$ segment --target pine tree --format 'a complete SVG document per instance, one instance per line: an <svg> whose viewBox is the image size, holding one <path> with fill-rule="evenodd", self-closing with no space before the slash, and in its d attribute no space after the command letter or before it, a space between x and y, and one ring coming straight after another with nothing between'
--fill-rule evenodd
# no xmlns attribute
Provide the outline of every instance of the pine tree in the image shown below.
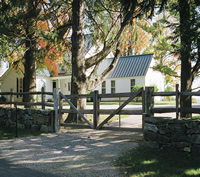
<svg viewBox="0 0 200 177"><path fill-rule="evenodd" d="M71 94L86 94L86 90L91 90L95 88L111 73L115 66L120 56L120 50L119 45L121 36L127 24L135 18L147 12L151 15L156 1L150 1L140 2L129 0L131 1L113 1L107 0L103 1L89 0L74 0L72 4L73 17L72 30L72 80L72 90ZM95 55L85 59L84 48L84 34L85 24L87 28L87 24L90 24L89 30L93 32L94 39L97 41L97 44L101 43L103 47L99 49ZM109 67L105 69L103 73L100 76L96 77L96 72L99 65L102 60L115 49L115 56L113 61ZM76 121L76 116L69 115L66 122ZM84 108L86 102L82 99L78 101L79 103L79 108ZM86 72L89 69L93 69L87 77ZM73 100L73 104L77 106L77 100ZM84 20L84 14L88 17ZM84 23L86 19L89 23Z"/></svg>

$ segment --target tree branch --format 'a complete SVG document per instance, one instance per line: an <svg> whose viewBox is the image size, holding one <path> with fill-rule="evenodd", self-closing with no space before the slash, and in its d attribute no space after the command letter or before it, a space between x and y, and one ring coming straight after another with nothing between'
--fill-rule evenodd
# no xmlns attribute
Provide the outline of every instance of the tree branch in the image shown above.
<svg viewBox="0 0 200 177"><path fill-rule="evenodd" d="M88 90L92 90L96 88L99 84L101 84L103 80L105 80L108 75L113 71L119 59L121 54L119 44L119 42L118 42L116 50L115 56L112 62L109 66L109 67L105 69L103 73L102 72L101 76L95 79L91 80L92 77L94 77L94 75L97 69L96 66L90 75L87 79L88 80L89 80L91 81L87 83L89 83L87 87Z"/></svg>
<svg viewBox="0 0 200 177"><path fill-rule="evenodd" d="M117 33L114 39L110 42L108 46L103 45L105 46L103 48L100 52L93 56L87 59L86 60L85 64L86 68L87 69L95 65L103 60L112 50L114 46L116 46L119 41L120 38L125 28L129 21L133 16L136 6L136 4L132 4L131 10L128 12L127 13L122 23L121 22L121 27Z"/></svg>

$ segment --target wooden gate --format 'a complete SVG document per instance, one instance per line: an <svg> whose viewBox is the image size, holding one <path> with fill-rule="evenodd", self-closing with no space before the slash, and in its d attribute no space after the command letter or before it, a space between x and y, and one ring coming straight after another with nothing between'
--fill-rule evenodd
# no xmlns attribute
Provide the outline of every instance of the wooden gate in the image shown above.
<svg viewBox="0 0 200 177"><path fill-rule="evenodd" d="M97 125L97 128L95 129L101 129L103 126L104 125L112 118L117 114L119 114L123 108L135 98L138 96L142 96L143 98L143 88L141 88L136 92L131 93L130 97L121 105L108 116L101 124ZM143 108L142 110L139 110L135 111L131 110L132 114L141 114L142 116L143 112ZM117 96L117 95L118 94L114 95Z"/></svg>
<svg viewBox="0 0 200 177"><path fill-rule="evenodd" d="M54 120L58 122L58 127L61 123L63 113L74 113L78 114L89 127L93 129L100 129L111 119L117 114L138 115L142 115L144 112L144 105L143 103L142 110L122 110L123 108L135 98L139 96L141 96L143 101L144 99L144 89L142 88L135 92L128 93L108 94L98 94L98 91L95 91L94 94L72 95L64 95L60 92L56 91L53 94L58 96L58 100L57 104L54 100L55 105L57 105L53 108L55 109L55 113L58 118ZM110 109L100 109L100 100L104 98L115 98L113 97L117 98L125 97L129 98L122 103L118 108L114 110ZM77 98L92 98L93 100L93 109L91 110L79 110L74 106L70 100L70 99L74 97ZM109 114L109 116L99 124L99 115L102 114ZM84 115L85 114L93 114L93 123L92 125ZM64 109L63 106L63 101L65 101L69 104L71 109Z"/></svg>

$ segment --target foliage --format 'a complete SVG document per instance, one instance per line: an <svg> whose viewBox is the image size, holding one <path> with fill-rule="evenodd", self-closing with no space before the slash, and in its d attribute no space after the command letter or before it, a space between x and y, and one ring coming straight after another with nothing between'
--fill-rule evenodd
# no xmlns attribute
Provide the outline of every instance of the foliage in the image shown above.
<svg viewBox="0 0 200 177"><path fill-rule="evenodd" d="M165 96L164 99L166 101L171 101L175 100L175 98L171 96ZM169 86L168 86L165 88L165 92L169 92L174 91L174 88L173 88Z"/></svg>
<svg viewBox="0 0 200 177"><path fill-rule="evenodd" d="M132 89L131 91L133 92L137 92L141 87L146 87L143 85L135 85ZM135 100L137 102L141 102L142 101L142 97L140 96L138 97L136 97Z"/></svg>
<svg viewBox="0 0 200 177"><path fill-rule="evenodd" d="M200 158L198 153L194 154L189 154L185 152L181 152L166 150L161 150L148 148L141 146L140 146L128 152L126 152L122 157L118 158L115 162L115 166L121 167L122 172L128 176L132 176L136 177L143 176L152 176L156 177L165 176L177 176L181 177L186 176L199 176L200 174L200 167L199 158Z"/></svg>
<svg viewBox="0 0 200 177"><path fill-rule="evenodd" d="M133 22L128 25L127 26L124 31L122 35L122 38L120 47L122 55L123 56L135 55L142 54L148 46L148 43L150 38L150 34L144 30L141 26L148 25L149 23L149 21L144 19L133 19Z"/></svg>
<svg viewBox="0 0 200 177"><path fill-rule="evenodd" d="M135 85L132 89L131 91L133 92L137 92L141 87L146 87L143 85Z"/></svg>
<svg viewBox="0 0 200 177"><path fill-rule="evenodd" d="M181 45L180 44L179 42L175 42L172 38L173 33L175 29L175 27L170 26L169 23L172 23L177 24L177 18L176 18L169 12L165 9L163 13L155 15L150 25L142 25L141 27L150 34L151 34L151 39L150 37L149 42L150 44L146 50L147 52L150 51L154 53L155 64L153 67L153 69L160 72L165 75L166 84L175 82L173 81L180 78L178 72L180 69L180 61L178 60L179 56L179 53L177 53L177 47Z"/></svg>
<svg viewBox="0 0 200 177"><path fill-rule="evenodd" d="M93 102L93 98L87 98L87 102ZM94 91L89 91L86 93L90 94L94 94Z"/></svg>
<svg viewBox="0 0 200 177"><path fill-rule="evenodd" d="M53 97L52 99L48 99L47 102L54 102Z"/></svg>
<svg viewBox="0 0 200 177"><path fill-rule="evenodd" d="M150 87L154 87L154 92L158 92L159 90L157 85L153 84L154 85L150 85Z"/></svg>
<svg viewBox="0 0 200 177"><path fill-rule="evenodd" d="M165 92L175 91L174 90L174 88L170 86L168 86L165 88Z"/></svg>
<svg viewBox="0 0 200 177"><path fill-rule="evenodd" d="M0 97L0 102L6 102L6 98L3 96Z"/></svg>
<svg viewBox="0 0 200 177"><path fill-rule="evenodd" d="M0 20L1 24L0 29L1 34L0 36L1 54L2 52L1 58L7 59L10 64L20 64L25 65L25 53L28 48L27 44L27 40L34 40L36 44L34 51L36 55L37 68L47 67L52 74L52 75L57 76L58 72L56 63L63 63L61 61L64 57L66 49L63 47L68 47L69 43L66 39L70 29L66 24L70 23L71 16L70 12L68 13L69 4L62 0L56 1L42 1L36 0L32 1L32 5L36 9L34 15L33 11L30 17L28 11L30 7L30 1L19 1L17 2L10 0L6 1L0 1L0 8L1 16ZM33 38L31 39L27 31L28 27L31 27ZM29 25L30 21L34 21L34 25L32 26Z"/></svg>

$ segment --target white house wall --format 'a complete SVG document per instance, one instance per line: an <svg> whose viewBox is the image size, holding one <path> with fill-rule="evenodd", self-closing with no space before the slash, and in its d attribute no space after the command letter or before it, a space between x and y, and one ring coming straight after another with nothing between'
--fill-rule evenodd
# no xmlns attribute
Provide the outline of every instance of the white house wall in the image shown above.
<svg viewBox="0 0 200 177"><path fill-rule="evenodd" d="M66 79L61 79L60 82L60 88L63 94L65 95L69 95L71 93L70 90L72 88L68 88L70 82L71 85L71 77L67 77Z"/></svg>
<svg viewBox="0 0 200 177"><path fill-rule="evenodd" d="M135 84L138 85L144 85L145 81L145 77L143 76L138 76L136 77L132 77L116 78L108 78L104 81L106 81L106 93L111 93L111 80L115 80L115 89L116 93L120 93L131 92L131 87L130 82L131 84L131 79L135 79ZM102 86L100 85L94 90L98 90L100 92L98 93L102 93Z"/></svg>
<svg viewBox="0 0 200 177"><path fill-rule="evenodd" d="M65 76L61 77L52 77L50 78L53 84L53 82L56 82L56 88L59 88L61 92L65 95L69 95L71 92L70 93L71 87L71 76ZM53 88L52 86L52 90L53 92Z"/></svg>
<svg viewBox="0 0 200 177"><path fill-rule="evenodd" d="M160 72L154 71L153 72L152 68L149 68L145 78L145 85L148 86L156 85L158 87L159 91L164 91L164 77Z"/></svg>
<svg viewBox="0 0 200 177"><path fill-rule="evenodd" d="M11 89L13 89L13 92L17 92L17 82L16 78L23 79L24 76L20 71L16 72L15 73L14 69L12 69L6 73L5 72L5 76L2 81L1 86L1 91L4 92L10 92ZM15 96L14 99L14 101L19 101L23 98L21 97L19 97ZM5 96L8 101L10 98L10 96Z"/></svg>

